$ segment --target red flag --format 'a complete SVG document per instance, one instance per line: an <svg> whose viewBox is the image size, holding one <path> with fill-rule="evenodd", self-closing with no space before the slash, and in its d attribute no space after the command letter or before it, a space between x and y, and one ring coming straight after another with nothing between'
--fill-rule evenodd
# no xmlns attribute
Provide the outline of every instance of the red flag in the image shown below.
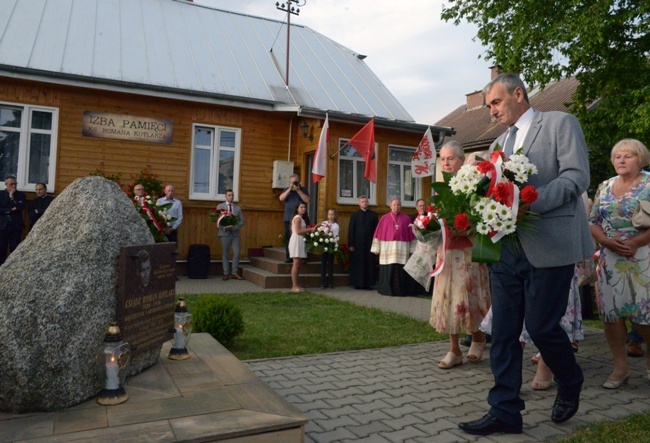
<svg viewBox="0 0 650 443"><path fill-rule="evenodd" d="M365 165L364 178L376 184L375 148L374 129L374 117L356 134L347 143L352 146L361 156L365 161Z"/></svg>
<svg viewBox="0 0 650 443"><path fill-rule="evenodd" d="M327 150L327 146L330 139L329 130L328 116L326 113L326 118L322 128L318 144L318 147L314 159L312 170L312 179L314 183L318 182L324 177L326 172Z"/></svg>

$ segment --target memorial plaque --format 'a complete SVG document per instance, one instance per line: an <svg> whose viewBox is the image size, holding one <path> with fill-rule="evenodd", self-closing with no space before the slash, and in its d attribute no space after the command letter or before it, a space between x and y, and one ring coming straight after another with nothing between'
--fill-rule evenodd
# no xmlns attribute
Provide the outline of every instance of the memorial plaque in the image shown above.
<svg viewBox="0 0 650 443"><path fill-rule="evenodd" d="M173 121L149 117L134 116L125 114L117 114L89 111L83 111L82 122L82 136L87 137L117 139L130 140L149 143L172 144L173 126Z"/></svg>
<svg viewBox="0 0 650 443"><path fill-rule="evenodd" d="M145 350L153 348L172 338L173 332L168 331L174 324L175 292L176 275L175 264L176 243L160 243L154 244L125 247L120 249L119 264L117 310L117 320L125 341L129 342L134 347L133 354L136 355Z"/></svg>

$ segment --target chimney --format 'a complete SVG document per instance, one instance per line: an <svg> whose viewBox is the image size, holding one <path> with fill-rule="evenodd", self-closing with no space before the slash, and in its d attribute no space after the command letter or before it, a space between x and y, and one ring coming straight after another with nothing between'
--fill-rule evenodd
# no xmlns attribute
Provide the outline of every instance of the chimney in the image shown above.
<svg viewBox="0 0 650 443"><path fill-rule="evenodd" d="M498 75L502 73L502 67L499 65L494 65L489 68L491 71L491 77L490 81L494 80Z"/></svg>
<svg viewBox="0 0 650 443"><path fill-rule="evenodd" d="M485 104L483 92L479 90L469 94L466 94L466 108L469 110L475 108L481 107Z"/></svg>
<svg viewBox="0 0 650 443"><path fill-rule="evenodd" d="M468 94L466 94L466 109L468 110L485 106L485 101L482 89ZM494 80L498 75L502 73L502 67L499 65L494 65L489 68L491 73L491 77L490 81Z"/></svg>

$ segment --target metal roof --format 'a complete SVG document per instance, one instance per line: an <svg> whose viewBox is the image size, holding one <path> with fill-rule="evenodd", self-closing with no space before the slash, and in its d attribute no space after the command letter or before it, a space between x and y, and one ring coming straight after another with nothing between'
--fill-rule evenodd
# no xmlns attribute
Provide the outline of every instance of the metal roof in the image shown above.
<svg viewBox="0 0 650 443"><path fill-rule="evenodd" d="M68 82L95 87L112 87L132 92L169 93L190 98L284 110L295 108L297 112L304 108L350 115L372 116L412 126L413 118L355 52L304 26L291 24L289 89L285 87L286 25L279 21L216 9L177 0L2 0L0 11L0 74L43 79L53 82Z"/></svg>

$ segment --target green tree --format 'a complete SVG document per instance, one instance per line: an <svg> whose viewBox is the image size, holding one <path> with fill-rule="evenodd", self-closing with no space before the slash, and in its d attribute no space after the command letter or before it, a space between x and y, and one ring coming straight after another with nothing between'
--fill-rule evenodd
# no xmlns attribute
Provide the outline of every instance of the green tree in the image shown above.
<svg viewBox="0 0 650 443"><path fill-rule="evenodd" d="M448 0L448 5L443 6L442 19L458 25L463 19L479 27L477 36L486 48L485 58L511 72L519 72L526 83L543 86L552 81L574 76L581 82L574 95L570 110L580 119L590 151L592 182L592 193L599 182L613 174L608 154L615 142L623 138L636 138L649 145L650 139L650 0Z"/></svg>

